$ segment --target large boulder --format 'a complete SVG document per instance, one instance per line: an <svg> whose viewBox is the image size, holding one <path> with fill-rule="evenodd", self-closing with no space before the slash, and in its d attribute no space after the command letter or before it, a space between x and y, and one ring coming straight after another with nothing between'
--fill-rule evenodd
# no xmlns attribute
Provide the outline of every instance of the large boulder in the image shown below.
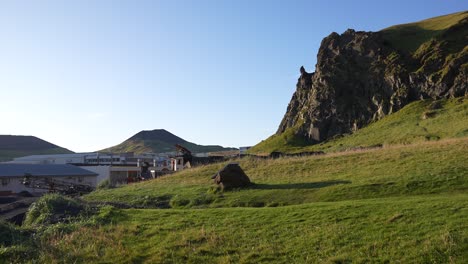
<svg viewBox="0 0 468 264"><path fill-rule="evenodd" d="M246 187L252 184L249 178L241 168L238 163L230 163L211 177L217 185L218 185L223 189Z"/></svg>

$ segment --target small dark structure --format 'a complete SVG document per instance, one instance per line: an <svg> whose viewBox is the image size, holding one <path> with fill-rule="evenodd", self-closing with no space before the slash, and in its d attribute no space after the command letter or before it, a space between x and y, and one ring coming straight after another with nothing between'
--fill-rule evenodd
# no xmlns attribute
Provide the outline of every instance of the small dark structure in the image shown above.
<svg viewBox="0 0 468 264"><path fill-rule="evenodd" d="M246 187L251 185L251 181L245 173L241 168L238 163L230 163L211 177L217 185L218 184L222 189L236 188L241 187Z"/></svg>

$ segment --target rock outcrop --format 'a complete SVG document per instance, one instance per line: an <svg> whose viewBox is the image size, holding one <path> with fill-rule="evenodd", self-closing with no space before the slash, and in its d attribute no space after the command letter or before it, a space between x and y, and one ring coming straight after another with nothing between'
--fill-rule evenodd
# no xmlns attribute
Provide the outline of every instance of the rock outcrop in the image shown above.
<svg viewBox="0 0 468 264"><path fill-rule="evenodd" d="M298 80L297 89L290 102L285 115L278 129L277 134L283 133L289 129L294 129L294 134L312 143L317 143L341 134L351 133L368 124L400 109L407 104L413 101L428 98L447 98L468 95L468 45L468 15L459 22L421 44L416 50L406 50L399 48L392 31L368 32L357 32L351 29L342 34L332 33L322 41L318 54L315 72L309 74L302 66L300 70L301 74Z"/></svg>
<svg viewBox="0 0 468 264"><path fill-rule="evenodd" d="M222 189L227 190L233 188L247 187L252 184L249 178L241 168L238 163L230 163L211 177L215 181L213 182L219 185Z"/></svg>

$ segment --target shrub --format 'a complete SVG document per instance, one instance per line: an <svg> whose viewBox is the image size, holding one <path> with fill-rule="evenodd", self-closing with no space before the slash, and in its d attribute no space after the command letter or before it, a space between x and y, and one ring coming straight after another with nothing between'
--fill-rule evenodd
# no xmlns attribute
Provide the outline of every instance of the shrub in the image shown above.
<svg viewBox="0 0 468 264"><path fill-rule="evenodd" d="M59 222L71 217L75 217L79 215L85 208L80 202L71 198L62 195L56 194L46 194L34 203L31 206L29 210L26 215L24 223L26 226L31 225L35 225L55 223Z"/></svg>
<svg viewBox="0 0 468 264"><path fill-rule="evenodd" d="M22 240L22 235L20 231L16 227L9 223L4 221L0 221L0 246L10 246L14 244L16 244Z"/></svg>

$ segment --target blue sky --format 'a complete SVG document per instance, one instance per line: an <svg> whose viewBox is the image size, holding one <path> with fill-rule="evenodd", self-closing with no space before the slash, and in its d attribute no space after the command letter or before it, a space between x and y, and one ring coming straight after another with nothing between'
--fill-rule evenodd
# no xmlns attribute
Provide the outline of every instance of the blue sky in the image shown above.
<svg viewBox="0 0 468 264"><path fill-rule="evenodd" d="M163 128L187 140L200 144L216 144L235 147L255 144L274 133L278 126L294 91L301 64L311 73L316 63L316 56L321 40L332 32L342 33L349 28L368 31L376 31L392 25L415 21L468 9L468 1L448 0L400 1L199 1L33 1L12 0L0 2L0 134L33 135L75 151L93 151L118 144L139 131Z"/></svg>

